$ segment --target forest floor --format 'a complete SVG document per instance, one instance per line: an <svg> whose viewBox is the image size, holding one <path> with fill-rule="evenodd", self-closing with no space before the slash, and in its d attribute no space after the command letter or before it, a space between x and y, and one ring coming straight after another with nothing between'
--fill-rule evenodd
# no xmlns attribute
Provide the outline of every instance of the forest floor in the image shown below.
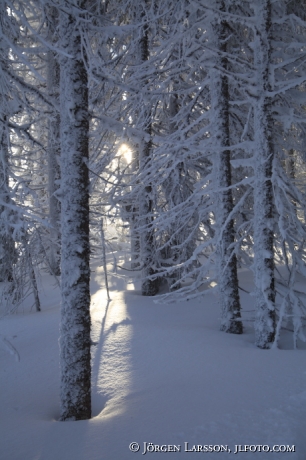
<svg viewBox="0 0 306 460"><path fill-rule="evenodd" d="M92 340L97 343L92 349L92 398L93 416L91 420L75 422L59 422L59 352L60 292L51 276L42 275L40 283L41 312L30 311L30 297L16 314L5 316L0 322L1 345L0 352L1 367L0 418L0 460L124 460L145 458L144 454L153 459L163 457L165 452L151 452L151 445L164 446L171 458L179 460L202 458L203 452L192 450L194 446L212 445L216 451L204 455L204 459L227 458L250 459L252 452L238 452L235 458L236 445L295 446L295 452L279 453L256 452L254 459L306 459L305 423L306 419L306 346L300 342L297 351L292 348L292 333L283 330L279 349L259 350L254 346L253 317L253 297L242 291L244 334L240 336L219 332L219 310L216 296L209 292L201 299L170 304L157 304L152 297L145 298L140 295L139 280L128 280L110 270L109 278L111 301L107 302L102 268L95 264L93 268L92 293ZM243 270L240 274L240 285L247 290L252 290L252 275ZM139 452L133 452L128 448L131 442L139 443ZM220 445L228 445L228 452L218 452ZM10 353L10 343L21 357L18 362L16 353Z"/></svg>

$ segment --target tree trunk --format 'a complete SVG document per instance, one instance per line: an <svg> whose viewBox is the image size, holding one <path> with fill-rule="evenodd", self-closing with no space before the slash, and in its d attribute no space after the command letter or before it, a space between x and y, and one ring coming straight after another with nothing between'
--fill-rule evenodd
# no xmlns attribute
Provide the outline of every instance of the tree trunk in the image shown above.
<svg viewBox="0 0 306 460"><path fill-rule="evenodd" d="M139 224L139 206L132 202L131 207L130 225L131 241L131 269L137 269L140 265L140 235L138 230ZM138 144L133 147L132 154L132 170L137 176L139 169L139 146Z"/></svg>
<svg viewBox="0 0 306 460"><path fill-rule="evenodd" d="M55 194L59 187L60 173L60 113L53 107L53 113L50 115L48 125L48 143L47 147L48 159L48 181L49 203L49 218L51 226L50 235L50 250L49 254L50 260L50 267L54 275L60 275L60 203ZM54 51L48 49L47 56L47 85L48 95L56 105L59 104L59 95L60 73L59 64ZM54 43L56 30L58 23L58 15L55 7L51 6L47 8L49 43Z"/></svg>
<svg viewBox="0 0 306 460"><path fill-rule="evenodd" d="M10 204L11 199L9 187L9 130L8 126L10 114L9 100L10 90L5 71L9 54L9 47L7 43L2 37L9 35L7 28L7 23L8 19L5 2L1 2L0 7L0 53L1 57L0 64L0 199L1 203L0 208L0 281L12 281L13 277L13 265L16 261L16 256L15 243L12 236L13 213L6 205Z"/></svg>
<svg viewBox="0 0 306 460"><path fill-rule="evenodd" d="M70 57L60 56L61 81L60 86L61 118L61 172L62 214L61 223L62 237L61 284L62 296L60 349L61 347L61 420L76 420L89 419L91 415L90 310L90 300L89 233L89 180L86 162L88 158L88 134L89 124L87 74L83 59L83 53L78 19L76 15L77 7L81 16L86 0L74 2L75 8L67 1L62 2L60 13L60 46Z"/></svg>
<svg viewBox="0 0 306 460"><path fill-rule="evenodd" d="M225 150L230 144L229 121L229 89L227 77L218 70L212 69L210 76L211 106L213 117L212 137L216 146L216 152L214 160L215 182L217 187L215 213L217 228L216 238L217 274L219 298L221 309L221 330L230 333L241 334L243 330L241 319L237 269L237 259L232 247L235 241L234 223L232 218L227 220L233 209L233 200L231 187L232 183L230 159L231 155L230 150ZM223 53L227 51L226 39L228 35L225 20L219 22L215 21L212 26L212 41L217 50ZM222 69L227 70L227 58L216 58L216 66ZM219 11L225 11L224 1L216 1Z"/></svg>
<svg viewBox="0 0 306 460"><path fill-rule="evenodd" d="M151 184L144 187L143 194L140 198L139 209L140 216L139 220L141 229L140 232L140 248L141 262L143 269L142 295L147 296L152 296L157 294L158 290L158 279L153 280L149 278L156 273L153 267L154 253L154 235L152 226L153 222L153 206L152 193L153 189ZM151 142L145 142L141 150L140 161L140 166L142 172L149 164L150 160Z"/></svg>
<svg viewBox="0 0 306 460"><path fill-rule="evenodd" d="M139 226L141 227L140 236L140 256L143 269L142 296L152 296L157 294L158 290L158 279L153 280L149 278L156 273L153 267L154 257L154 246L153 215L153 198L152 200L153 189L149 175L147 175L147 183L143 188L139 202ZM140 146L139 159L140 172L144 173L150 165L152 152L152 143L144 141ZM144 25L142 32L142 36L139 43L140 63L147 61L150 57L149 48L148 25ZM152 108L148 104L145 123L145 131L151 135L152 124L151 117Z"/></svg>
<svg viewBox="0 0 306 460"><path fill-rule="evenodd" d="M256 305L255 334L257 347L265 349L269 347L275 336L275 293L274 270L274 254L273 245L274 241L273 226L273 213L274 205L272 183L272 175L273 155L272 132L271 101L267 94L269 87L270 39L271 17L271 7L270 0L259 0L254 7L257 19L254 31L254 65L257 75L257 93L254 104L254 141L255 145L254 190L254 261Z"/></svg>

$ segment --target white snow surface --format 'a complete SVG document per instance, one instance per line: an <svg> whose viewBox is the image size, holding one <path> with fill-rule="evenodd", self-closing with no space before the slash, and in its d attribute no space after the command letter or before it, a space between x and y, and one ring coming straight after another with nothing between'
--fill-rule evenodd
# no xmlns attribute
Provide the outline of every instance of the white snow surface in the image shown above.
<svg viewBox="0 0 306 460"><path fill-rule="evenodd" d="M110 270L109 277L111 301L107 303L103 270L95 264L92 274L92 349L92 402L93 416L91 420L74 422L59 422L59 353L60 291L49 275L42 275L40 290L42 312L29 311L30 299L17 314L4 317L0 322L0 333L20 354L20 361L0 342L1 376L1 413L0 460L121 460L165 457L166 452L148 452L143 456L144 444L181 446L181 452L167 452L167 457L179 460L202 458L268 459L273 458L304 460L306 456L306 440L304 430L306 418L306 384L305 345L298 343L300 349L292 350L292 336L283 331L279 349L261 350L254 346L253 320L253 297L245 293L241 295L243 308L244 334L239 336L219 332L220 316L217 298L208 292L203 299L163 305L154 303L154 297L141 297L139 279L130 284ZM246 445L295 445L296 452L281 453L245 452L234 453L237 444ZM227 445L232 452L185 452L185 441L190 449L195 445ZM249 290L253 289L251 272L241 271L240 283L243 288ZM133 442L139 442L140 452L131 452L128 445Z"/></svg>

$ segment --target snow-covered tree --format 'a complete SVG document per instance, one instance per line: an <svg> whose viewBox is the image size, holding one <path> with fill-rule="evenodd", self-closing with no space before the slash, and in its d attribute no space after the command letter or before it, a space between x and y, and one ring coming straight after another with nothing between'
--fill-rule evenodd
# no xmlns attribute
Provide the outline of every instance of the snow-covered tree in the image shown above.
<svg viewBox="0 0 306 460"><path fill-rule="evenodd" d="M55 51L51 49L47 49L47 85L48 97L52 99L53 104L49 108L51 113L48 118L48 143L47 147L48 157L48 184L49 206L49 213L51 229L50 232L50 248L49 252L51 271L56 275L60 274L60 216L60 202L56 196L56 192L59 188L60 174L60 121L59 106L59 94L60 72L59 65ZM51 4L45 7L47 19L48 39L51 45L56 43L56 30L58 23L58 10Z"/></svg>
<svg viewBox="0 0 306 460"><path fill-rule="evenodd" d="M215 196L215 212L217 237L216 246L218 290L221 307L221 330L233 333L243 333L240 311L240 301L239 297L236 254L233 250L235 238L233 218L231 216L233 209L231 159L230 142L230 122L229 107L230 99L228 78L226 74L227 70L227 63L228 39L230 32L227 26L226 20L215 15L211 18L210 43L216 53L210 75L211 121L212 126L210 135L214 140L216 148L213 159L214 174L216 191ZM226 5L224 1L216 1L214 8L222 13L226 11Z"/></svg>
<svg viewBox="0 0 306 460"><path fill-rule="evenodd" d="M62 333L63 419L89 417L90 394L89 225L92 230L92 248L94 252L102 216L121 217L130 227L132 246L132 268L143 269L143 295L156 295L161 277L167 279L171 291L164 299L184 299L203 295L213 285L219 292L222 331L242 333L238 287L237 263L253 269L255 277L256 345L262 348L270 348L272 342L277 343L282 326L288 322L293 327L295 344L302 335L305 307L302 296L295 288L297 275L305 277L305 93L305 32L304 1L234 0L134 1L97 2L81 0L57 2L46 0L15 1L1 4L0 69L0 134L1 138L0 191L0 279L9 279L25 269L30 286L34 266L43 263L54 274L59 274L59 238L61 231L63 312ZM131 148L133 159L130 164L121 157L125 144ZM71 393L69 389L75 379L82 383ZM63 208L60 227L60 201ZM89 178L92 199L89 203ZM72 372L76 368L82 379ZM81 404L73 407L72 399ZM58 166L61 154L61 174ZM278 264L286 268L278 271Z"/></svg>
<svg viewBox="0 0 306 460"><path fill-rule="evenodd" d="M143 278L142 287L142 294L146 296L151 296L156 294L158 289L158 284L157 279L151 278L155 273L154 264L154 237L153 220L154 198L153 177L149 173L146 177L139 194L139 213L138 224L140 235L140 263L142 267ZM153 9L153 3L144 3L141 7L140 13L138 16L140 30L138 48L138 65L146 64L150 57L149 39L150 29L150 24L149 19L146 15L146 9ZM144 175L149 168L152 161L152 140L144 140L139 145L139 151L138 153L140 174ZM142 125L145 132L150 136L152 135L152 118L154 109L151 103L151 98L144 97L144 110L142 110ZM145 93L149 91L149 81L144 73L139 84L142 84Z"/></svg>
<svg viewBox="0 0 306 460"><path fill-rule="evenodd" d="M269 93L271 91L269 77L269 67L271 60L271 4L269 0L261 0L253 4L255 21L253 45L254 51L254 63L256 83L253 109L254 113L254 215L254 266L256 293L256 318L255 322L256 340L256 345L261 348L267 348L274 339L275 331L275 291L274 268L274 246L273 211L274 203L272 187L273 147L272 140L272 102Z"/></svg>
<svg viewBox="0 0 306 460"><path fill-rule="evenodd" d="M61 140L61 230L62 234L61 245L61 276L62 306L60 347L61 351L61 420L78 420L91 418L91 412L90 313L90 294L89 283L90 279L89 256L89 198L88 151L89 118L88 107L88 85L84 49L82 43L82 22L86 20L86 0L77 0L73 5L67 1L61 2L59 17L60 73Z"/></svg>
<svg viewBox="0 0 306 460"><path fill-rule="evenodd" d="M6 3L2 2L0 6L0 281L11 281L13 276L12 273L16 255L15 250L15 243L13 237L12 219L11 198L9 187L9 121L14 103L9 79L7 73L9 53L10 48L6 37L12 36L12 26L8 16Z"/></svg>

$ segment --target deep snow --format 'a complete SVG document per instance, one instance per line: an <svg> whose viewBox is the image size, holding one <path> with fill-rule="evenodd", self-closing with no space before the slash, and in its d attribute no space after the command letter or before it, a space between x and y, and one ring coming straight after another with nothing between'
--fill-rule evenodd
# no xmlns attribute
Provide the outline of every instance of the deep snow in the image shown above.
<svg viewBox="0 0 306 460"><path fill-rule="evenodd" d="M305 422L306 418L306 381L305 348L302 343L297 351L292 349L290 332L284 331L279 349L266 351L255 348L252 317L253 297L242 292L244 333L241 337L219 332L219 310L216 296L210 293L198 300L163 305L141 296L139 281L129 284L121 277L113 273L109 275L111 302L107 302L102 267L94 266L92 276L92 340L97 344L92 347L92 382L93 418L87 421L73 422L59 422L59 346L60 295L58 288L50 276L42 275L40 292L42 312L30 311L26 304L17 314L4 317L0 322L0 332L16 349L21 357L19 363L3 344L0 349L1 369L1 416L0 460L116 460L169 457L179 460L202 458L268 459L273 458L306 460ZM296 446L295 453L235 453L235 444L285 445ZM228 445L232 453L219 453L184 452L185 441L191 450L193 445L217 444ZM181 452L158 452L142 454L144 442L159 445L181 445ZM252 290L252 275L245 271L240 273L240 281L243 288ZM139 442L140 452L134 453L129 450L130 442Z"/></svg>

